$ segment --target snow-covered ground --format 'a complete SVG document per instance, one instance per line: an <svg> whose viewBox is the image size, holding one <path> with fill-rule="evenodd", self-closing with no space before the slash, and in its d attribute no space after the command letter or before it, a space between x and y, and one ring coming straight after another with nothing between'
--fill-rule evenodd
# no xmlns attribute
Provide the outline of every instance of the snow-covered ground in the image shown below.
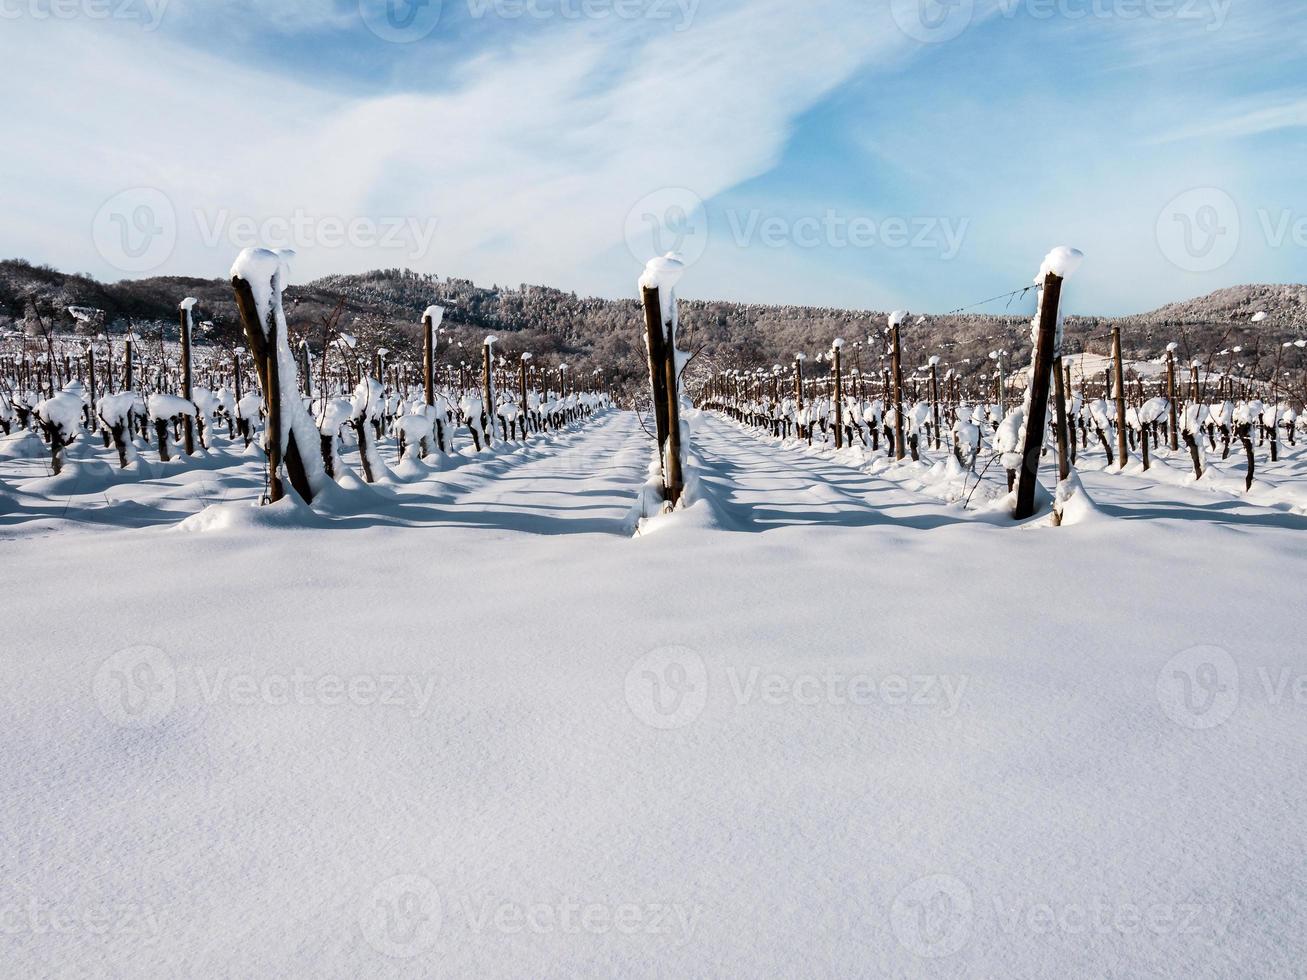
<svg viewBox="0 0 1307 980"><path fill-rule="evenodd" d="M1307 806L1307 647L1301 640L1307 516L1288 490L1302 447L1267 472L1266 498L1184 481L1184 457L1146 474L1105 472L1091 450L1083 474L1102 519L1067 527L1015 526L949 499L948 481L930 470L776 444L717 416L692 414L698 503L632 536L651 444L633 415L609 412L582 428L431 471L401 466L380 485L333 490L320 513L246 506L261 490L260 458L223 445L203 461L118 472L85 463L54 479L32 440L0 439L0 549L6 605L0 810L0 957L13 976L1164 976L1293 976L1307 954L1307 870L1301 816Z"/></svg>

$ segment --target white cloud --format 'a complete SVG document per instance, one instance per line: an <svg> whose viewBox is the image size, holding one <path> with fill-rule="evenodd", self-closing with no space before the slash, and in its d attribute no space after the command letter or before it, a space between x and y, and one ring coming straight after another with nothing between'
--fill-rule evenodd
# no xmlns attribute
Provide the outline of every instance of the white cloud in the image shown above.
<svg viewBox="0 0 1307 980"><path fill-rule="evenodd" d="M868 61L902 49L907 42L857 0L755 0L699 12L690 29L634 39L623 33L630 59L614 72L611 43L630 25L590 22L551 30L503 55L481 57L460 68L454 92L347 99L171 45L163 38L61 23L58 33L20 22L0 43L11 73L9 187L16 219L0 231L0 251L110 275L113 271L94 250L89 227L100 204L126 188L144 185L164 190L180 213L178 249L160 273L208 275L225 273L232 247L206 248L192 213L202 211L204 227L228 216L406 217L440 221L434 249L423 258L388 250L301 248L297 277L399 264L500 282L540 281L587 290L625 281L610 259L632 204L662 186L689 186L706 199L774 165L794 117ZM15 227L38 228L36 242L15 236Z"/></svg>

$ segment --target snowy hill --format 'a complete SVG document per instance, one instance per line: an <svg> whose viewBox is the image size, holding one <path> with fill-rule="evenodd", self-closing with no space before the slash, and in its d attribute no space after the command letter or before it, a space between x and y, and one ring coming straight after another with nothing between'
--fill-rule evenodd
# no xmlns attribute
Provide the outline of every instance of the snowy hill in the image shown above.
<svg viewBox="0 0 1307 980"><path fill-rule="evenodd" d="M644 356L637 301L582 297L543 286L483 287L464 280L391 269L321 279L288 289L288 317L293 335L307 335L312 347L319 323L344 301L343 326L367 344L386 347L405 357L416 356L420 315L434 299L446 307L445 325L453 341L475 350L487 331L507 336L514 348L603 370L621 386L641 384ZM1105 354L1112 325L1121 324L1126 355L1141 362L1156 359L1171 341L1181 342L1180 357L1202 356L1224 346L1243 345L1249 365L1271 358L1278 343L1299 338L1307 328L1307 285L1237 287L1127 318L1068 317L1067 334L1071 351ZM0 263L0 329L22 324L33 297L70 332L88 330L68 309L103 309L110 330L126 330L129 322L144 333L175 334L177 299L187 294L199 298L196 320L214 324L208 339L238 344L238 316L226 281L168 277L107 284L14 260ZM838 335L851 342L881 334L885 312L703 301L681 301L683 332L691 349L704 348L703 361L714 366L769 367L774 363L788 364L796 352L816 353ZM963 377L990 370L989 352L1007 350L1009 364L1025 363L1030 353L1027 315L1015 302L1010 314L931 316L904 332L908 370L934 354ZM871 372L879 369L879 349L854 350L849 358ZM1252 319L1259 311L1268 314L1260 323Z"/></svg>

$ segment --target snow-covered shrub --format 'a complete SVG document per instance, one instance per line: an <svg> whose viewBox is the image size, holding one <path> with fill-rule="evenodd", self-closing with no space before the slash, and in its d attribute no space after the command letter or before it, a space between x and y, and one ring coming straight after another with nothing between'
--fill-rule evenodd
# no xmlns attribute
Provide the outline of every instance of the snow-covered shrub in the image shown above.
<svg viewBox="0 0 1307 980"><path fill-rule="evenodd" d="M366 482L374 483L384 471L384 465L378 452L374 433L378 430L380 421L387 405L384 389L376 380L365 377L359 382L352 399L350 417L357 436L361 463Z"/></svg>
<svg viewBox="0 0 1307 980"><path fill-rule="evenodd" d="M136 451L131 439L135 418L144 418L147 414L147 408L137 392L128 391L105 396L97 404L97 414L107 430L111 433L114 445L118 452L121 467L126 468L136 457Z"/></svg>
<svg viewBox="0 0 1307 980"><path fill-rule="evenodd" d="M65 446L73 442L81 432L85 405L79 386L73 391L70 386L51 397L38 403L34 411L50 442L53 471L57 476L63 469L63 451Z"/></svg>
<svg viewBox="0 0 1307 980"><path fill-rule="evenodd" d="M184 418L195 419L196 409L193 403L182 397L161 393L157 393L150 396L147 403L149 416L154 423L160 458L166 463L171 457L168 444L169 438L169 426Z"/></svg>

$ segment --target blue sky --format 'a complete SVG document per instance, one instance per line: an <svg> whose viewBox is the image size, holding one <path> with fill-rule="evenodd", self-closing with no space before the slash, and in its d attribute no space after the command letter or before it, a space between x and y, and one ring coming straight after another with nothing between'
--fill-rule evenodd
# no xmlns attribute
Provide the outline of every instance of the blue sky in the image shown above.
<svg viewBox="0 0 1307 980"><path fill-rule="evenodd" d="M544 283L586 294L631 295L644 257L675 246L692 260L682 295L943 313L1027 284L1052 245L1073 244L1089 256L1068 300L1079 312L1129 313L1237 283L1306 281L1307 17L1300 5L1266 0L435 0L292 0L217 4L188 0L52 0L0 0L0 59L7 67L6 148L0 156L0 252L112 279L155 274L224 275L238 247L256 242L296 248L296 278L397 266L503 284Z"/></svg>

